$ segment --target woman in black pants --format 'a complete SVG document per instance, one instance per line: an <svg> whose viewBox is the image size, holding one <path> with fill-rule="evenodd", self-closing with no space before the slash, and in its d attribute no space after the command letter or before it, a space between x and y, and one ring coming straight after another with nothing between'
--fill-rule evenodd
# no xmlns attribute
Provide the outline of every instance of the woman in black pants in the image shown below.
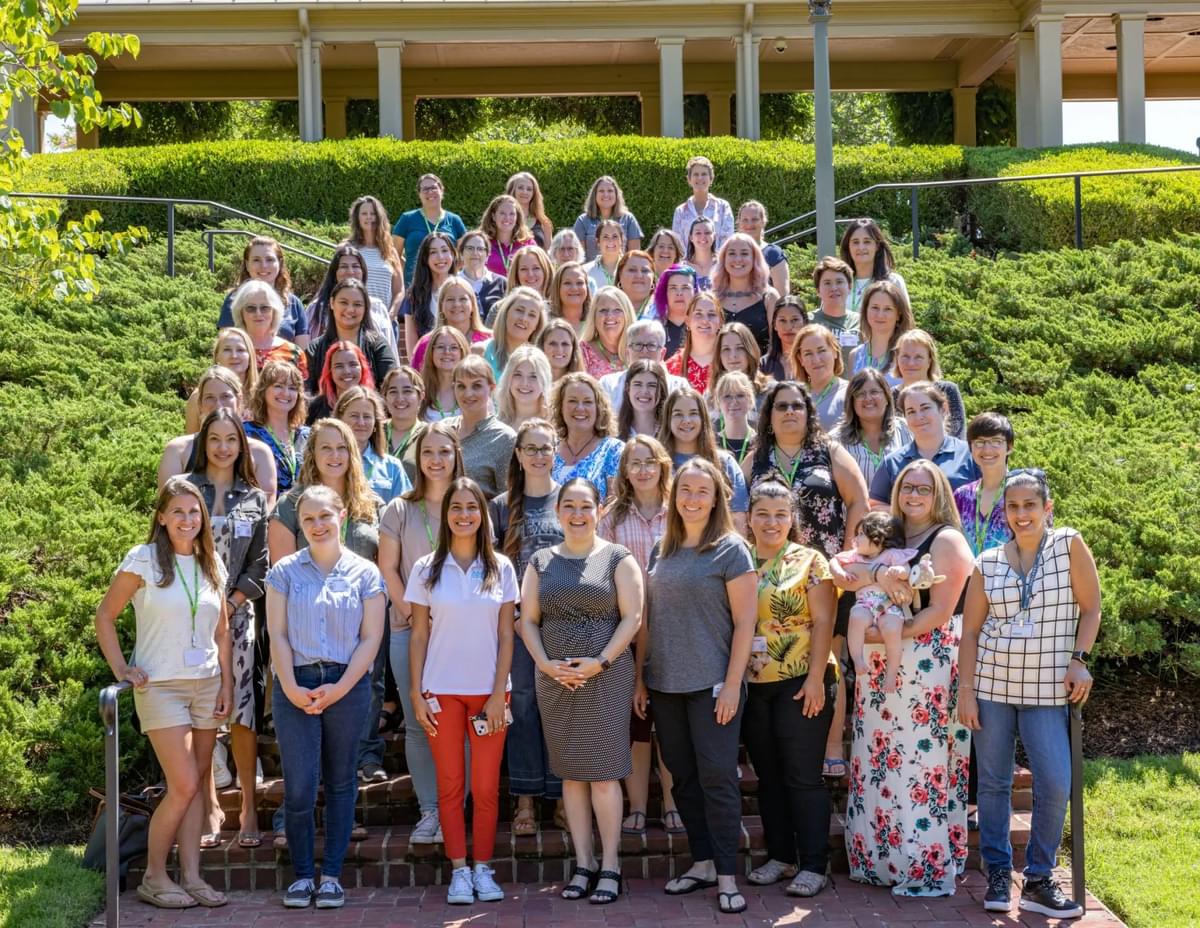
<svg viewBox="0 0 1200 928"><path fill-rule="evenodd" d="M795 542L794 502L790 487L768 478L758 483L750 496L749 527L758 572L756 629L751 648L747 704L741 732L759 781L759 806L768 849L768 861L749 874L749 881L763 886L790 877L788 895L815 896L826 884L831 801L822 774L822 753L831 723L837 674L830 648L837 601L827 560L819 551Z"/></svg>
<svg viewBox="0 0 1200 928"><path fill-rule="evenodd" d="M654 710L662 757L674 779L674 794L687 834L694 863L686 873L666 884L667 894L679 895L717 886L719 908L724 914L744 911L747 903L737 887L735 873L741 821L741 798L737 775L738 739L745 692L743 680L754 634L756 576L748 546L733 530L725 478L715 465L699 457L686 461L676 473L669 500L665 534L650 556L648 571L648 647L637 654L646 665L642 675Z"/></svg>

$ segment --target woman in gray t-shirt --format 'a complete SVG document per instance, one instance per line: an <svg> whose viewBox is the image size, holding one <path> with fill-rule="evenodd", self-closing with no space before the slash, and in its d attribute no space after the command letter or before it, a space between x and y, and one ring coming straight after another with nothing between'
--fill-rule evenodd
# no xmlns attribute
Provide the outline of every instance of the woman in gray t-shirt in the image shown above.
<svg viewBox="0 0 1200 928"><path fill-rule="evenodd" d="M672 485L664 537L651 554L648 569L647 647L637 655L645 665L638 678L634 705L643 713L648 698L652 703L662 756L675 781L675 795L694 860L689 871L666 884L667 894L680 895L718 885L719 908L724 914L744 911L747 903L738 890L735 875L741 816L741 798L737 775L738 739L744 697L744 674L748 663L756 618L756 572L746 543L734 533L725 483L715 465L699 457L682 463Z"/></svg>

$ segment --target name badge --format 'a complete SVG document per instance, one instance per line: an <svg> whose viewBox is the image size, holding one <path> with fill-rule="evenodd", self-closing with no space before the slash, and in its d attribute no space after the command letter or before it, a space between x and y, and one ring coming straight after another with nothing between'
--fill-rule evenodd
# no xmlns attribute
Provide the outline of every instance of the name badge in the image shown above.
<svg viewBox="0 0 1200 928"><path fill-rule="evenodd" d="M752 653L765 653L768 649L767 638L764 636L755 636L752 641Z"/></svg>
<svg viewBox="0 0 1200 928"><path fill-rule="evenodd" d="M248 538L252 536L253 526L251 522L243 520L235 520L235 537L240 538Z"/></svg>
<svg viewBox="0 0 1200 928"><path fill-rule="evenodd" d="M1035 630L1035 626L1028 612L1020 612L1015 618L1011 628L1011 635L1015 638L1032 638Z"/></svg>
<svg viewBox="0 0 1200 928"><path fill-rule="evenodd" d="M846 347L854 347L858 345L860 340L857 332L846 330L838 332L838 341L841 346Z"/></svg>
<svg viewBox="0 0 1200 928"><path fill-rule="evenodd" d="M440 703L436 696L431 695L425 698L430 711L435 714L440 713L442 710Z"/></svg>
<svg viewBox="0 0 1200 928"><path fill-rule="evenodd" d="M723 682L717 684L713 686L712 691L713 698L718 698L723 689Z"/></svg>
<svg viewBox="0 0 1200 928"><path fill-rule="evenodd" d="M202 666L206 663L207 653L204 649L196 648L186 648L183 653L183 658L185 667L195 667Z"/></svg>
<svg viewBox="0 0 1200 928"><path fill-rule="evenodd" d="M343 593L348 592L350 588L347 580L342 577L330 577L327 581L328 589L332 592Z"/></svg>

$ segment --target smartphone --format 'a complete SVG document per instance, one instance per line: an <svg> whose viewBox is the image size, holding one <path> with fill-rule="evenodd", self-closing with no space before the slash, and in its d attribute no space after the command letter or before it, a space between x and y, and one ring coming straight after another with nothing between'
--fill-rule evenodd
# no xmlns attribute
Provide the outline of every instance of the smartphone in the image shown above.
<svg viewBox="0 0 1200 928"><path fill-rule="evenodd" d="M475 732L477 736L483 737L489 734L488 722L486 716L481 715L472 717L471 721Z"/></svg>

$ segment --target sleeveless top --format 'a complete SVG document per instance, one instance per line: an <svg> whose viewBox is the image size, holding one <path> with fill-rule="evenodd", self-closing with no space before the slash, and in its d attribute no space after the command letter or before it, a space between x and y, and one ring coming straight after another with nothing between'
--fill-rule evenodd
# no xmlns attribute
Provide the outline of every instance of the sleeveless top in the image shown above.
<svg viewBox="0 0 1200 928"><path fill-rule="evenodd" d="M844 542L846 511L833 474L830 448L827 444L802 449L795 461L794 470L790 467L785 470L776 462L774 446L770 451L766 468L752 467L751 488L760 480L771 477L791 486L796 501L799 543L816 549L830 559L839 553Z"/></svg>
<svg viewBox="0 0 1200 928"><path fill-rule="evenodd" d="M373 246L356 246L362 255L367 269L366 287L369 295L381 301L385 307L390 307L392 302L393 270L383 258L379 249Z"/></svg>
<svg viewBox="0 0 1200 928"><path fill-rule="evenodd" d="M725 310L725 323L737 322L747 327L754 336L759 348L760 354L765 356L769 348L770 336L765 298L761 296L758 300L736 312Z"/></svg>
<svg viewBox="0 0 1200 928"><path fill-rule="evenodd" d="M944 530L952 527L944 524L939 526L917 547L915 555L908 562L910 567L915 566L923 556L930 553L933 542ZM930 597L930 589L914 591L914 601L911 607L914 615L929 605ZM951 614L957 615L962 613L964 608L966 591L965 583Z"/></svg>
<svg viewBox="0 0 1200 928"><path fill-rule="evenodd" d="M1020 609L1019 575L1009 562L1004 545L986 550L975 561L983 580L989 611L980 634L976 667L975 691L979 698L1001 703L1028 706L1054 706L1067 704L1067 694L1062 684L1075 644L1080 611L1070 580L1070 548L1078 532L1067 527L1047 531L1041 561L1029 603L1029 615L1033 625L1032 635L1013 634Z"/></svg>

